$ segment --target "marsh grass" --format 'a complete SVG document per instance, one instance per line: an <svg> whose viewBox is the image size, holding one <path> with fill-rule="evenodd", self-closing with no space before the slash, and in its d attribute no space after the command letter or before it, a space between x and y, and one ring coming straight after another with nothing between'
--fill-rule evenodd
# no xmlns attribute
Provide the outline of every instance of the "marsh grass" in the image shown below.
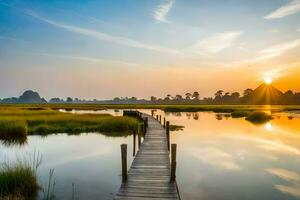
<svg viewBox="0 0 300 200"><path fill-rule="evenodd" d="M2 120L4 121L0 121L0 138L4 139L7 138L7 139L12 138L17 136L20 137L26 137L27 133L27 125L25 121L21 121L17 120L16 121L12 120Z"/></svg>
<svg viewBox="0 0 300 200"><path fill-rule="evenodd" d="M180 125L170 125L169 129L170 127L170 131L180 131L184 130L185 127Z"/></svg>
<svg viewBox="0 0 300 200"><path fill-rule="evenodd" d="M19 159L14 163L7 161L1 165L0 172L0 199L23 199L27 200L31 199L35 199L35 198L40 187L37 180L37 170L40 165L42 160L40 155L35 153L32 159Z"/></svg>
<svg viewBox="0 0 300 200"><path fill-rule="evenodd" d="M273 119L271 115L264 112L258 111L256 111L251 113L246 117L246 121L247 120L255 124L259 124L264 123L272 119Z"/></svg>
<svg viewBox="0 0 300 200"><path fill-rule="evenodd" d="M234 118L240 118L247 117L250 113L251 115L251 111L241 110L237 110L239 111L234 111L231 113L231 117Z"/></svg>
<svg viewBox="0 0 300 200"><path fill-rule="evenodd" d="M110 132L112 136L115 136L117 132L124 132L124 135L128 135L132 130L138 130L139 124L138 120L128 117L117 117L106 114L79 114L63 113L55 110L47 109L27 109L16 107L0 107L0 139L22 138L26 137L26 135L45 135L55 133L63 133L76 134L84 132L105 132L108 136Z"/></svg>
<svg viewBox="0 0 300 200"><path fill-rule="evenodd" d="M43 193L44 195L43 200L54 200L55 198L54 192L56 183L56 180L54 178L54 169L50 169L49 173L49 177L47 187L46 189L43 189Z"/></svg>
<svg viewBox="0 0 300 200"><path fill-rule="evenodd" d="M160 109L171 112L195 112L208 111L221 112L226 113L224 112L230 113L237 110L248 110L253 111L257 110L261 111L267 109L274 111L279 111L286 110L284 111L295 110L300 110L300 105L213 105L191 104L147 104L4 104L0 105L0 109L5 108L20 108L24 110L32 110L36 112L48 110L48 111L52 109L55 110L63 109L67 109L71 111L72 109L83 110L93 110L118 109Z"/></svg>

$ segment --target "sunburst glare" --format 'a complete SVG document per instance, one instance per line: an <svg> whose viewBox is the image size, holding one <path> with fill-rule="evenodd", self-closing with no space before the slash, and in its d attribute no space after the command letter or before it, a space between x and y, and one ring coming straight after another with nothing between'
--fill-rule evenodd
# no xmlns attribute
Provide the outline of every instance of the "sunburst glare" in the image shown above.
<svg viewBox="0 0 300 200"><path fill-rule="evenodd" d="M272 83L272 79L270 78L265 78L264 80L267 85L268 83L268 85Z"/></svg>
<svg viewBox="0 0 300 200"><path fill-rule="evenodd" d="M270 122L269 122L265 124L265 128L267 131L271 131L272 130L272 126Z"/></svg>

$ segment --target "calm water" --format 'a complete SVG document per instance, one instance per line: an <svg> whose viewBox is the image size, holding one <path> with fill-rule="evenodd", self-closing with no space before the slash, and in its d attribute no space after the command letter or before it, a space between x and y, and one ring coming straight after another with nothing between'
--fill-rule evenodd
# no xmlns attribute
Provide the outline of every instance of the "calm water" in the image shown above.
<svg viewBox="0 0 300 200"><path fill-rule="evenodd" d="M177 179L182 199L197 199L232 200L247 199L255 200L259 199L270 200L291 200L300 199L300 113L274 113L274 120L259 126L252 124L243 119L233 119L225 115L206 112L198 113L180 113L166 114L166 118L173 124L186 126L183 131L173 132L171 136L171 143L178 143L178 164ZM6 158L12 159L18 155L30 154L36 150L43 155L43 163L40 169L40 182L46 182L49 169L55 168L56 190L57 199L70 199L72 194L72 183L75 183L77 199L111 199L121 183L120 170L120 143L127 143L129 160L132 161L132 137L122 138L110 138L95 133L93 134L83 134L79 136L69 136L62 134L45 137L35 136L29 137L28 144L20 147L0 145L1 153L0 161ZM110 113L116 115L123 114L113 110L92 112ZM149 114L151 110L140 110ZM156 112L165 115L160 110ZM82 111L77 113L86 113Z"/></svg>

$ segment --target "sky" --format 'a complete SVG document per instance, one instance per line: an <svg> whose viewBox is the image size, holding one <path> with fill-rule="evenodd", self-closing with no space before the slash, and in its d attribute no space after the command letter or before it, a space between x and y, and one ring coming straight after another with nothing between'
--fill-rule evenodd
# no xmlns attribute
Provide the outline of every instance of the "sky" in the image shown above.
<svg viewBox="0 0 300 200"><path fill-rule="evenodd" d="M0 98L18 96L26 89L38 91L40 95L47 98L67 96L90 99L109 99L115 97L134 96L140 98L149 98L153 96L163 97L169 94L184 94L188 92L198 91L201 97L211 96L219 89L231 92L241 92L247 88L255 88L267 78L272 78L274 86L283 91L290 89L300 92L300 0L150 0L47 0L40 1L32 0L0 0Z"/></svg>

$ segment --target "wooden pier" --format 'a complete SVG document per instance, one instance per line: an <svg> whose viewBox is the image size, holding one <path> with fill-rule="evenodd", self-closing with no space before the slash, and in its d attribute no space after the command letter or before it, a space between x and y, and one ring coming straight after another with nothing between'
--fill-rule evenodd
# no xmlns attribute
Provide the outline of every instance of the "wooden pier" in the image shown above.
<svg viewBox="0 0 300 200"><path fill-rule="evenodd" d="M126 151L127 145L121 145L122 153L122 184L114 199L117 200L151 200L155 199L164 200L179 200L180 198L175 177L176 171L176 144L172 144L171 150L172 154L170 159L169 144L170 146L168 128L169 123L167 121L166 130L161 123L161 117L156 116L156 120L152 115L141 114L142 118L147 119L147 130L144 138L127 174L127 153Z"/></svg>

